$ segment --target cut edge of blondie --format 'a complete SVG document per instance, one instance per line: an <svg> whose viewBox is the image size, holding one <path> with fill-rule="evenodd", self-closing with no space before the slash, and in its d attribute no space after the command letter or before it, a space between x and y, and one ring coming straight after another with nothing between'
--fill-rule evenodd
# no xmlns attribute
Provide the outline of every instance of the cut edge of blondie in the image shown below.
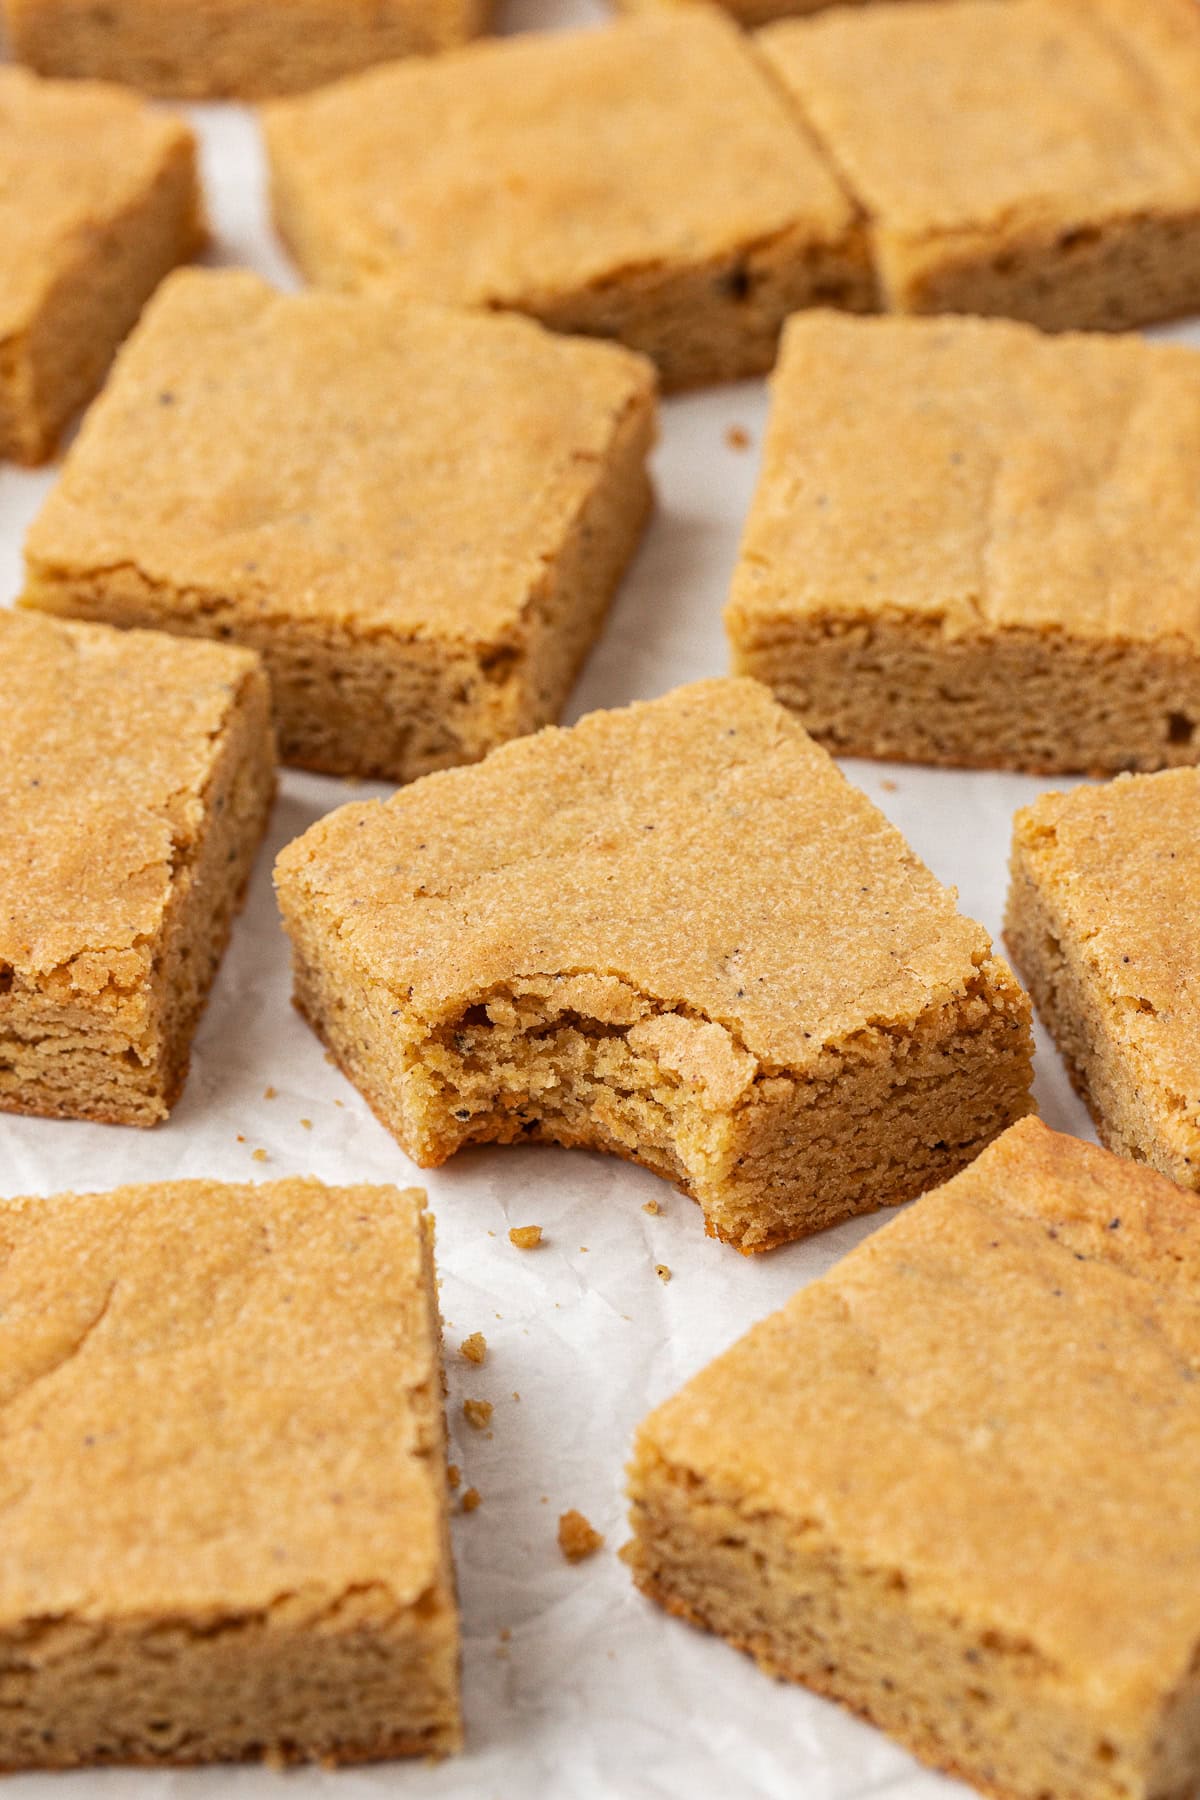
<svg viewBox="0 0 1200 1800"><path fill-rule="evenodd" d="M362 632L313 617L286 623L246 616L235 600L158 581L130 562L95 570L56 566L49 558L28 556L21 606L52 616L236 642L259 653L270 675L281 761L326 773L408 781L433 771L478 760L494 747L552 721L560 712L639 542L654 499L646 464L658 429L654 387L649 370L616 419L605 458L554 556L535 563L519 617L505 637L480 642L408 632L389 637L371 625Z"/></svg>
<svg viewBox="0 0 1200 1800"><path fill-rule="evenodd" d="M774 365L785 320L795 312L820 305L859 314L877 311L876 280L866 233L855 215L839 237L819 236L802 225L735 247L719 260L692 267L651 267L625 273L621 281L597 281L557 300L531 297L527 311L547 327L562 332L614 339L651 358L667 393L768 373Z"/></svg>
<svg viewBox="0 0 1200 1800"><path fill-rule="evenodd" d="M435 1225L422 1190L408 1189L400 1197L417 1203L422 1323L433 1351L432 1379L409 1392L421 1416L428 1444L420 1450L441 1490L436 1568L430 1585L413 1599L397 1595L384 1584L282 1592L265 1605L202 1617L89 1608L86 1616L0 1620L0 1654L13 1656L25 1671L20 1706L9 1706L0 1733L0 1772L102 1766L177 1767L260 1760L273 1767L310 1762L351 1765L411 1756L442 1758L461 1749L460 1632L450 1529L446 1431L439 1354L441 1325L434 1251ZM280 1694L308 1694L304 1739L281 1736L270 1727ZM314 1723L322 1701L334 1713L323 1732ZM22 1710L29 1721L30 1751L20 1746ZM360 1735L364 1711L377 1727L372 1738ZM254 1728L245 1726L245 1712L262 1704Z"/></svg>
<svg viewBox="0 0 1200 1800"><path fill-rule="evenodd" d="M260 667L248 667L231 701L202 797L204 823L192 844L176 847L167 908L155 937L136 946L141 971L134 989L111 984L97 996L74 990L69 966L35 977L0 968L0 1110L54 1118L73 1118L150 1127L168 1116L186 1081L193 1038L245 893L276 790L268 679Z"/></svg>
<svg viewBox="0 0 1200 1800"><path fill-rule="evenodd" d="M872 234L880 281L891 311L907 314L1001 316L1027 322L1046 332L1085 330L1122 332L1191 315L1200 303L1200 207L1155 216L1136 216L1100 224L1064 219L1057 232L1029 229L1012 235L963 232L911 240L875 225Z"/></svg>
<svg viewBox="0 0 1200 1800"><path fill-rule="evenodd" d="M1024 321L1044 331L1126 331L1187 316L1200 305L1200 191L1192 202L1105 218L1064 209L1058 219L1047 220L1044 199L1027 220L919 231L893 226L850 177L839 154L787 72L788 53L775 50L810 20L811 8L760 24L756 44L791 106L861 212L883 311L902 314L995 316Z"/></svg>
<svg viewBox="0 0 1200 1800"><path fill-rule="evenodd" d="M628 1476L633 1537L620 1552L639 1590L670 1614L725 1640L774 1678L802 1684L885 1732L926 1765L967 1781L996 1800L1027 1800L1040 1791L1099 1800L1124 1800L1130 1792L1153 1793L1155 1800L1186 1800L1193 1790L1185 1767L1199 1746L1200 1677L1193 1676L1163 1707L1156 1782L1145 1787L1145 1745L1113 1741L1103 1717L1083 1718L1048 1691L1037 1693L1028 1678L1037 1650L928 1601L914 1602L903 1570L862 1563L823 1531L818 1520L790 1521L666 1456L655 1442L653 1414L638 1434ZM1077 1785L1063 1786L1063 1761L1045 1756L1047 1741L1060 1747L1069 1742ZM900 1662L912 1675L902 1688L894 1677Z"/></svg>
<svg viewBox="0 0 1200 1800"><path fill-rule="evenodd" d="M948 633L941 620L897 613L851 613L806 607L801 616L765 618L743 603L737 579L725 615L735 672L762 680L832 754L972 768L1011 768L1037 774L1081 773L1103 775L1200 763L1200 655L1183 637L1150 640L1083 638L1063 629L997 628Z"/></svg>
<svg viewBox="0 0 1200 1800"><path fill-rule="evenodd" d="M65 424L96 393L119 346L134 326L146 300L170 270L198 255L208 238L192 134L180 124L152 181L118 214L100 222L75 246L75 253L44 296L38 311L21 334L0 345L0 454L28 466L42 463L52 457Z"/></svg>
<svg viewBox="0 0 1200 1800"><path fill-rule="evenodd" d="M1087 947L1056 910L1053 896L1037 869L1039 841L1052 829L1029 807L1015 815L1004 940L1064 1063L1074 1089L1088 1109L1101 1141L1114 1152L1148 1165L1185 1188L1200 1190L1200 1124L1188 1118L1184 1105L1171 1108L1168 1095L1149 1069L1141 1066L1134 1046L1120 1042L1120 1010L1087 953Z"/></svg>
<svg viewBox="0 0 1200 1800"><path fill-rule="evenodd" d="M469 1143L543 1142L598 1149L641 1164L699 1202L707 1233L747 1253L765 1251L863 1212L907 1200L954 1173L1032 1105L1029 1002L1003 961L988 956L960 995L929 1007L907 1032L879 1027L852 1044L827 1046L826 1067L809 1075L762 1069L724 1026L679 1007L664 1007L620 976L577 971L513 978L433 1025L412 1015L400 994L375 979L315 907L298 863L285 850L277 866L277 894L293 950L294 1002L381 1121L420 1166L437 1167ZM867 1126L866 1141L850 1159L847 1143Z"/></svg>

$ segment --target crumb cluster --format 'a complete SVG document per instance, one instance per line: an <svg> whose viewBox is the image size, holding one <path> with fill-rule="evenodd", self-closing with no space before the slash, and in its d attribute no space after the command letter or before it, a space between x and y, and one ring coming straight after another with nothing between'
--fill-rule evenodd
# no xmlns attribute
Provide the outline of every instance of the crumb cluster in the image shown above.
<svg viewBox="0 0 1200 1800"><path fill-rule="evenodd" d="M558 1522L557 1537L560 1549L567 1562L577 1563L595 1554L604 1544L604 1536L593 1528L586 1516L576 1509L569 1509L561 1515Z"/></svg>

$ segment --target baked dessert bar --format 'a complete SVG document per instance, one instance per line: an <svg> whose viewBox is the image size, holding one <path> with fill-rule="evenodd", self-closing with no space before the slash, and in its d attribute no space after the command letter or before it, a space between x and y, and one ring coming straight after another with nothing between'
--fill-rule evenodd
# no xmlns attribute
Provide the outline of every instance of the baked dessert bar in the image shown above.
<svg viewBox="0 0 1200 1800"><path fill-rule="evenodd" d="M918 1193L961 1165L1030 1106L1029 1003L979 926L969 921L881 815L756 682L712 681L502 748L477 768L432 777L384 803L351 804L320 821L279 856L276 885L293 948L296 1002L379 1116L418 1164L434 1167L471 1142L549 1141L600 1148L649 1166L699 1201L708 1233L753 1252Z"/></svg>
<svg viewBox="0 0 1200 1800"><path fill-rule="evenodd" d="M1048 328L1122 329L1200 309L1200 9L1190 0L933 0L929 4L870 5L771 26L757 40L866 214L886 308L902 312L1006 314Z"/></svg>
<svg viewBox="0 0 1200 1800"><path fill-rule="evenodd" d="M1006 936L1013 955L1104 1142L1115 1151L1149 1164L1184 1186L1200 1190L1200 865L1200 771L1189 769L1118 780L1105 786L1044 795L1015 816Z"/></svg>
<svg viewBox="0 0 1200 1800"><path fill-rule="evenodd" d="M19 68L0 68L0 457L33 464L51 456L65 422L95 393L117 347L164 274L200 249L204 234L193 136L184 123L152 111L133 96L96 84L64 84L40 81Z"/></svg>
<svg viewBox="0 0 1200 1800"><path fill-rule="evenodd" d="M266 825L275 784L268 686L258 658L238 649L38 619L4 610L0 612L0 709L6 748L0 767L0 1110L146 1126L164 1119L183 1087L192 1039Z"/></svg>
<svg viewBox="0 0 1200 1800"><path fill-rule="evenodd" d="M617 338L654 359L668 388L756 373L770 367L786 314L818 301L866 310L875 289L860 222L829 166L733 23L708 8L683 8L587 33L528 34L467 49L433 61L383 68L303 100L280 102L264 114L278 226L304 272L311 280L342 287L384 283L405 296L530 313L558 330Z"/></svg>
<svg viewBox="0 0 1200 1800"><path fill-rule="evenodd" d="M0 1391L3 1395L5 1539L0 1574L0 1766L61 1769L84 1763L180 1764L241 1759L346 1762L454 1750L460 1742L457 1611L449 1539L438 1312L432 1258L432 1225L420 1192L293 1179L254 1186L196 1180L0 1203Z"/></svg>
<svg viewBox="0 0 1200 1800"><path fill-rule="evenodd" d="M154 94L193 99L221 97L259 98L312 88L376 63L417 53L430 54L464 42L487 28L491 0L270 0L106 0L102 8L90 0L2 0L13 54L46 74L71 77L92 76L122 82Z"/></svg>
<svg viewBox="0 0 1200 1800"><path fill-rule="evenodd" d="M630 1472L634 1538L626 1553L638 1585L663 1606L748 1650L769 1674L805 1683L883 1728L922 1759L1006 1800L1184 1800L1200 1777L1200 1524L1194 1499L1200 1479L1200 1208L1164 1178L1026 1120L1003 1135L970 1168L885 1227L692 1380L641 1427Z"/></svg>
<svg viewBox="0 0 1200 1800"><path fill-rule="evenodd" d="M261 652L270 672L283 759L323 771L404 779L476 757L558 715L643 527L651 496L645 464L655 431L654 375L648 363L614 346L564 341L519 318L496 319L399 302L388 296L280 295L249 273L191 271L170 281L128 346L28 538L25 604L55 613L234 639Z"/></svg>
<svg viewBox="0 0 1200 1800"><path fill-rule="evenodd" d="M972 766L1104 773L1200 760L1200 527L1194 480L1200 461L1200 355L1128 336L1043 336L1023 324L959 319L847 321L826 313L791 321L777 371L760 483L746 527L726 617L737 669L766 681L823 743L838 753Z"/></svg>

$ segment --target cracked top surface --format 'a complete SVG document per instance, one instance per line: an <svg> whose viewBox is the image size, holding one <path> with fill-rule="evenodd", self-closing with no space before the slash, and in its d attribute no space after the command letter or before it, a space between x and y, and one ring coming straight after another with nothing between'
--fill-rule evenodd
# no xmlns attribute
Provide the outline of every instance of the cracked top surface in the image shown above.
<svg viewBox="0 0 1200 1800"><path fill-rule="evenodd" d="M372 980L393 989L401 1029L420 1035L525 976L588 977L578 1009L607 1017L606 978L671 1010L715 1023L766 1069L811 1069L828 1050L888 1056L919 1015L988 983L1014 991L1008 971L989 963L991 945L866 797L847 783L832 761L756 681L715 680L619 711L594 713L569 730L552 728L504 747L474 767L426 777L387 801L348 805L319 822L283 852L276 871L289 908L314 912L322 930L340 935ZM716 1092L743 1077L712 1064Z"/></svg>
<svg viewBox="0 0 1200 1800"><path fill-rule="evenodd" d="M1097 334L1047 337L1027 326L1001 320L917 319L850 320L827 313L792 318L776 370L762 473L746 528L732 590L730 620L760 630L808 615L916 617L952 636L1007 627L1065 631L1093 639L1200 639L1200 519L1193 472L1200 461L1200 356L1192 349Z"/></svg>
<svg viewBox="0 0 1200 1800"><path fill-rule="evenodd" d="M1200 205L1200 18L1191 0L929 0L899 8L841 9L815 20L787 21L768 27L757 39L884 239L909 242L971 234L1005 239Z"/></svg>
<svg viewBox="0 0 1200 1800"><path fill-rule="evenodd" d="M424 1195L387 1187L329 1188L315 1181L293 1179L256 1186L191 1181L0 1204L0 1624L181 1614L199 1625L240 1610L273 1608L282 1619L319 1617L336 1599L386 1620L395 1606L413 1603L443 1574L442 1521L445 1499L437 1320L426 1272Z"/></svg>
<svg viewBox="0 0 1200 1800"><path fill-rule="evenodd" d="M1097 1710L1158 1705L1187 1670L1200 1632L1200 1206L1163 1177L1028 1120L1012 1127L957 1178L925 1197L714 1362L644 1424L636 1468L646 1471L661 1458L700 1476L699 1500L720 1496L749 1513L772 1516L807 1548L833 1543L851 1581L863 1567L904 1580L912 1606L946 1612L983 1638L983 1658L1015 1654L1053 1687L1087 1687Z"/></svg>
<svg viewBox="0 0 1200 1800"><path fill-rule="evenodd" d="M1188 768L1044 795L1014 818L1014 848L1043 896L1073 956L1082 956L1107 1004L1107 1022L1137 1081L1156 1093L1164 1130L1200 1168L1200 909L1200 770Z"/></svg>
<svg viewBox="0 0 1200 1800"><path fill-rule="evenodd" d="M282 217L309 276L345 285L384 277L403 292L451 302L544 307L584 286L701 264L799 227L820 243L842 239L855 215L837 180L736 28L716 12L697 8L623 21L586 34L530 34L366 73L320 93L267 108L265 129Z"/></svg>
<svg viewBox="0 0 1200 1800"><path fill-rule="evenodd" d="M242 621L320 618L332 628L387 628L423 636L487 642L512 632L602 473L615 432L629 410L654 403L651 365L620 346L560 338L523 319L476 317L387 299L320 294L282 295L249 273L182 271L168 279L121 355L26 543L31 580L79 579L130 565L183 614L219 604Z"/></svg>
<svg viewBox="0 0 1200 1800"><path fill-rule="evenodd" d="M89 251L89 234L140 200L168 160L193 138L183 121L153 109L119 87L97 83L42 81L16 66L0 68L0 282L0 350L5 336L28 326L47 291Z"/></svg>
<svg viewBox="0 0 1200 1800"><path fill-rule="evenodd" d="M246 651L151 633L115 630L0 611L0 716L4 718L5 754L0 763L0 964L33 982L70 963L71 986L89 992L144 979L146 961L170 900L174 866L193 846L205 820L204 791L219 751L219 740L249 680L264 680L257 659Z"/></svg>

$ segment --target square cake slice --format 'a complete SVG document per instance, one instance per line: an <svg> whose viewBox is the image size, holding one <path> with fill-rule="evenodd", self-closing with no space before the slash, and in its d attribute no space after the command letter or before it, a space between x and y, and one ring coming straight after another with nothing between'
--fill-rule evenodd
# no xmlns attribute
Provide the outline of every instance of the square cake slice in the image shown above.
<svg viewBox="0 0 1200 1800"><path fill-rule="evenodd" d="M259 0L108 0L100 7L92 0L2 0L13 54L48 75L111 79L158 95L197 99L220 97L256 98L304 90L388 59L440 51L467 41L487 27L490 0Z"/></svg>
<svg viewBox="0 0 1200 1800"><path fill-rule="evenodd" d="M506 746L476 768L434 776L382 803L350 804L322 820L280 855L276 884L293 949L297 1003L386 1125L418 1164L436 1166L465 1144L546 1141L604 1149L654 1169L700 1202L707 1231L747 1252L763 1250L862 1212L910 1198L958 1168L1030 1106L1029 1003L979 925L969 921L885 819L758 683L716 680Z"/></svg>
<svg viewBox="0 0 1200 1800"><path fill-rule="evenodd" d="M250 273L189 271L169 281L124 352L28 538L25 604L51 613L235 640L260 652L269 670L283 759L330 773L405 779L468 760L557 716L643 529L651 498L645 463L655 435L655 388L650 364L617 346L562 340L524 319L483 317L374 296L280 295Z"/></svg>
<svg viewBox="0 0 1200 1800"><path fill-rule="evenodd" d="M267 822L275 784L267 681L257 657L233 648L51 621L0 610L0 715L4 719L5 753L0 765L0 1110L147 1126L164 1119L183 1088L193 1037Z"/></svg>
<svg viewBox="0 0 1200 1800"><path fill-rule="evenodd" d="M824 313L791 321L778 367L759 487L746 526L726 617L737 671L762 679L836 753L970 766L1106 773L1200 760L1200 354L1128 336L1044 336L1027 326L998 320L848 320Z"/></svg>
<svg viewBox="0 0 1200 1800"><path fill-rule="evenodd" d="M161 1765L240 1760L349 1762L452 1751L460 1744L457 1608L449 1536L438 1312L429 1215L421 1192L290 1179L256 1186L196 1180L0 1202L0 1419L4 1532L0 1579L0 1768L64 1768L91 1763Z"/></svg>
<svg viewBox="0 0 1200 1800"><path fill-rule="evenodd" d="M0 434L0 457L37 464L51 456L65 423L97 390L116 349L164 274L202 247L204 232L193 135L183 122L155 112L131 95L97 84L43 82L21 69L0 66Z"/></svg>
<svg viewBox="0 0 1200 1800"><path fill-rule="evenodd" d="M1052 329L1122 329L1200 310L1200 9L1193 0L931 0L925 4L850 6L820 18L772 24L757 40L866 213L884 303L896 312L1004 314Z"/></svg>
<svg viewBox="0 0 1200 1800"><path fill-rule="evenodd" d="M526 34L425 62L390 66L265 113L277 224L307 277L339 287L384 284L409 297L530 313L560 331L617 338L654 359L667 388L755 374L772 366L780 325L790 312L817 302L865 310L873 304L874 282L856 209L748 43L714 8L689 7L585 33Z"/></svg>
<svg viewBox="0 0 1200 1800"><path fill-rule="evenodd" d="M1187 1188L1200 1189L1200 771L1189 769L1121 779L1102 787L1047 794L1015 816L1006 932L1009 947L1104 1142L1113 1150L1151 1165Z"/></svg>
<svg viewBox="0 0 1200 1800"><path fill-rule="evenodd" d="M1200 1775L1200 1207L1165 1179L1027 1120L1011 1128L966 1171L879 1232L710 1365L641 1426L630 1471L634 1539L625 1552L639 1586L668 1609L746 1649L769 1674L807 1684L882 1728L926 1761L1004 1800L1187 1800Z"/></svg>

